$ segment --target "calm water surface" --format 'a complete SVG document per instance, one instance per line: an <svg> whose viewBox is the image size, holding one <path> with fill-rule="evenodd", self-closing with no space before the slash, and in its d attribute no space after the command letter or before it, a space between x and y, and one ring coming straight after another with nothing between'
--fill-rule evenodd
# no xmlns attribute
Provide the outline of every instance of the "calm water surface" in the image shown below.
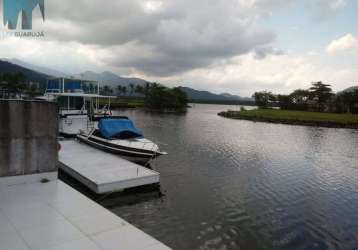
<svg viewBox="0 0 358 250"><path fill-rule="evenodd" d="M161 191L165 196L134 194L128 199L107 199L101 202L112 211L173 248L186 250L191 249L358 249L358 131L341 129L318 128L260 123L221 118L216 114L231 107L214 105L196 105L185 115L165 115L145 113L139 110L124 111L120 114L129 115L148 137L157 142L170 155L159 158L152 167L161 173Z"/></svg>

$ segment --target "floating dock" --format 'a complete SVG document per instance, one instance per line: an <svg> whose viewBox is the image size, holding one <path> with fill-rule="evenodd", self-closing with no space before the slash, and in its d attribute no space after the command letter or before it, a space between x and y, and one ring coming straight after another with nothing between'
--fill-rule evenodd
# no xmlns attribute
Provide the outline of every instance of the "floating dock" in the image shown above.
<svg viewBox="0 0 358 250"><path fill-rule="evenodd" d="M130 250L134 249L151 250L169 250L170 248L143 232L62 182L45 174L40 175L12 177L0 177L0 249L45 250L78 250L82 249L91 250ZM40 179L45 177L52 180L47 183L40 183Z"/></svg>
<svg viewBox="0 0 358 250"><path fill-rule="evenodd" d="M70 140L68 141L60 141L61 149L59 153L59 161L61 169L96 193L101 194L119 191L129 188L159 183L160 175L158 172L149 169L121 158L119 156L108 153L89 146L76 140Z"/></svg>

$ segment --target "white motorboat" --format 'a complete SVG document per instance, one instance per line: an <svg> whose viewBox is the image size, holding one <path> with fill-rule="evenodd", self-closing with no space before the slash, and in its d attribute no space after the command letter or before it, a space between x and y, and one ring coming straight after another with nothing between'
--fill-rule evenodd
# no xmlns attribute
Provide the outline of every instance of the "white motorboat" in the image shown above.
<svg viewBox="0 0 358 250"><path fill-rule="evenodd" d="M126 159L134 162L144 164L159 156L168 154L165 152L161 152L157 144L143 137L142 132L136 128L131 120L123 118L119 119L101 119L98 124L98 128L94 128L88 133L82 131L77 137L79 140L92 146L111 153L117 154Z"/></svg>

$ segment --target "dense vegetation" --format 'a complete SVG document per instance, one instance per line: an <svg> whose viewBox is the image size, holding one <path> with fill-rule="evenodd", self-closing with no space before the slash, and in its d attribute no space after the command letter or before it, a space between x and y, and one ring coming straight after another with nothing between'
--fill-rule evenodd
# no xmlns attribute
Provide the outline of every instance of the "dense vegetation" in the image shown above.
<svg viewBox="0 0 358 250"><path fill-rule="evenodd" d="M116 89L113 89L108 86L104 86L101 90L101 94L108 95L113 95L114 91L119 98L112 103L113 106L122 107L140 107L144 106L146 108L151 110L180 112L185 111L187 106L188 100L186 94L181 89L177 87L173 88L169 88L157 83L148 83L143 86L131 84L127 86L123 86L119 85Z"/></svg>
<svg viewBox="0 0 358 250"><path fill-rule="evenodd" d="M169 88L159 84L154 83L152 84L148 84L143 88L145 99L145 107L154 110L180 111L186 111L188 101L185 93L177 87L173 88Z"/></svg>
<svg viewBox="0 0 358 250"><path fill-rule="evenodd" d="M49 77L48 75L37 72L18 65L5 61L0 60L0 75L7 75L5 74L14 75L20 74L25 78L26 82L30 82L37 83L40 89L43 91L46 87L47 78Z"/></svg>
<svg viewBox="0 0 358 250"><path fill-rule="evenodd" d="M26 79L25 75L20 72L21 73L8 73L0 74L0 91L1 89L0 97L3 96L8 98L25 97L31 98L39 94L40 94L39 85L39 83L28 82Z"/></svg>
<svg viewBox="0 0 358 250"><path fill-rule="evenodd" d="M345 114L327 113L319 112L297 111L284 110L272 109L256 109L254 110L228 111L220 113L219 115L229 118L250 120L257 121L262 121L276 123L281 123L303 125L321 126L330 127L337 127L358 128L358 116L351 114Z"/></svg>
<svg viewBox="0 0 358 250"><path fill-rule="evenodd" d="M358 90L346 91L335 94L333 93L330 85L319 82L314 82L312 87L306 90L304 89L299 89L294 91L288 95L277 95L270 92L262 91L264 92L256 92L253 96L255 99L256 105L262 108L266 108L274 106L277 106L284 110L318 111L320 112L337 113L358 113Z"/></svg>
<svg viewBox="0 0 358 250"><path fill-rule="evenodd" d="M308 90L300 89L294 91L288 95L276 95L271 92L264 91L262 92L257 92L253 95L255 102L259 109L251 110L232 111L222 112L219 115L230 118L280 123L307 125L331 127L339 127L358 128L358 115L353 115L358 112L358 90L346 91L336 94L333 93L330 85L319 82L315 82ZM273 109L274 106L281 108L279 109Z"/></svg>

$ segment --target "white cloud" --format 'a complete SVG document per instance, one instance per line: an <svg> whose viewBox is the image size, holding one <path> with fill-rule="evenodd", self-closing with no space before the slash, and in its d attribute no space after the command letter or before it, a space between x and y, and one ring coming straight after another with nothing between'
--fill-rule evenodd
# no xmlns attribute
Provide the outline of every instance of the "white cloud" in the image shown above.
<svg viewBox="0 0 358 250"><path fill-rule="evenodd" d="M87 70L96 69L100 67L107 67L102 62L102 58L107 57L110 52L106 50L104 50L97 46L85 45L75 42L69 42L65 43L54 41L49 41L38 39L31 39L11 37L0 39L0 58L14 58L38 65L44 66L68 73L73 74Z"/></svg>
<svg viewBox="0 0 358 250"><path fill-rule="evenodd" d="M321 0L322 3L327 2L328 6L333 10L341 9L342 8L346 6L348 2L347 0Z"/></svg>
<svg viewBox="0 0 358 250"><path fill-rule="evenodd" d="M255 91L268 90L277 93L287 94L296 89L301 88L308 88L313 81L321 81L331 84L335 91L340 91L358 82L358 69L354 68L348 68L338 69L333 66L325 66L324 61L312 60L312 56L306 55L294 55L290 54L280 55L269 55L263 60L258 60L253 52L250 54L236 57L230 60L222 62L205 69L198 69L170 78L161 80L168 83L177 83L204 90L209 89L218 93L223 92L229 92L244 96L251 96Z"/></svg>
<svg viewBox="0 0 358 250"><path fill-rule="evenodd" d="M358 50L358 38L351 34L348 34L338 39L332 41L327 47L327 52L331 54L334 54L338 52L347 51L351 51Z"/></svg>

